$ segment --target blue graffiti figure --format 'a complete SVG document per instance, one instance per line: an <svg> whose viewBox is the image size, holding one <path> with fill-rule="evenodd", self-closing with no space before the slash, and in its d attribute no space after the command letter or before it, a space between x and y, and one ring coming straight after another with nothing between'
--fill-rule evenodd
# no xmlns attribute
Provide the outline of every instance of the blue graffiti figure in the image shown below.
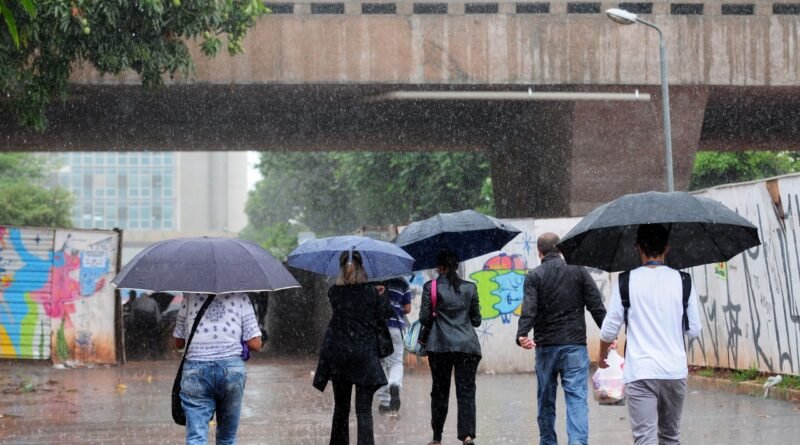
<svg viewBox="0 0 800 445"><path fill-rule="evenodd" d="M493 306L499 311L502 322L507 325L511 320L511 314L521 305L524 295L524 288L525 276L515 271L509 271L506 273L500 273L492 279L500 287L491 293L501 298L501 301Z"/></svg>
<svg viewBox="0 0 800 445"><path fill-rule="evenodd" d="M93 295L96 291L99 280L108 272L109 266L109 259L105 252L99 251L83 251L80 253L81 263L79 278L80 288L80 294L85 297Z"/></svg>

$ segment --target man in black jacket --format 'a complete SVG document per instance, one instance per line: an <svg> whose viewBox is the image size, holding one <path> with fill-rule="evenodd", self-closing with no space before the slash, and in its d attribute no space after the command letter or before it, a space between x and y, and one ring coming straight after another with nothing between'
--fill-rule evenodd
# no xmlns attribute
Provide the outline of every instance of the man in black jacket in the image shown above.
<svg viewBox="0 0 800 445"><path fill-rule="evenodd" d="M536 362L538 410L538 422L540 433L540 445L558 445L555 429L555 413L556 393L559 374L566 398L568 444L588 445L588 420L587 385L589 361L586 343L586 328L584 308L590 312L597 326L601 326L606 313L599 290L589 272L583 267L567 265L556 247L560 237L553 233L544 233L537 240L537 247L541 265L528 273L525 279L523 304L516 339L517 344L526 349L536 348ZM535 330L533 340L527 337L531 329Z"/></svg>

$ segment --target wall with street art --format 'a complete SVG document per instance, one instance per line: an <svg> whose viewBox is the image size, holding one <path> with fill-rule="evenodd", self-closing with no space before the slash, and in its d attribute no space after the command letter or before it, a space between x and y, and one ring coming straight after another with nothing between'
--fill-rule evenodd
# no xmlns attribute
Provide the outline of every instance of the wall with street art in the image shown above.
<svg viewBox="0 0 800 445"><path fill-rule="evenodd" d="M773 180L720 187L705 191L699 194L719 201L734 209L758 227L762 245L737 256L727 263L708 265L691 269L699 298L703 330L702 336L689 344L690 362L697 365L741 369L755 368L765 372L800 375L800 305L797 300L800 289L800 239L800 175L793 175Z"/></svg>
<svg viewBox="0 0 800 445"><path fill-rule="evenodd" d="M479 371L492 373L525 372L532 371L534 367L534 352L524 350L516 345L515 338L522 301L524 283L526 272L540 264L536 248L536 239L541 233L554 232L564 236L581 218L562 218L558 219L504 219L523 232L498 252L463 262L460 274L463 278L475 282L478 289L481 312L483 320L477 331L481 343L483 356ZM412 282L415 297L412 303L411 319L417 319L422 285L436 274L432 270L414 275ZM598 270L591 270L606 302L610 296L609 274ZM590 338L598 339L599 330L587 313L587 332ZM590 341L590 356L596 361L598 346L596 341Z"/></svg>
<svg viewBox="0 0 800 445"><path fill-rule="evenodd" d="M120 239L118 232L63 229L40 229L9 227L0 227L0 358L35 359L50 359L55 363L112 363L116 361L115 338L115 305L114 292L109 283L118 269L117 260Z"/></svg>
<svg viewBox="0 0 800 445"><path fill-rule="evenodd" d="M713 264L690 269L698 293L703 330L701 337L688 343L690 365L740 369L754 368L766 372L800 375L800 304L798 300L800 285L800 174L772 180L720 187L698 193L719 201L738 212L758 227L763 245L740 254L727 263ZM463 262L461 276L476 283L478 287L483 324L477 329L485 356L481 363L481 372L530 372L534 366L534 354L517 347L514 341L523 293L525 270L539 266L535 239L542 233L550 231L564 236L581 218L557 219L518 219L504 220L524 231L500 252ZM616 275L590 268L607 305ZM433 276L432 270L414 276L412 283L415 295L411 319L417 319L422 284ZM587 332L590 358L597 361L599 330L587 313Z"/></svg>

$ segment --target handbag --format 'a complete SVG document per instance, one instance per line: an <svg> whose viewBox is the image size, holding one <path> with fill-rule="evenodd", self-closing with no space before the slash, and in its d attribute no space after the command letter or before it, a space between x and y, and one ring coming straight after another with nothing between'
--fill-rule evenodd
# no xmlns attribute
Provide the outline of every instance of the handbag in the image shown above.
<svg viewBox="0 0 800 445"><path fill-rule="evenodd" d="M184 349L184 354L176 375L172 390L171 398L172 408L172 417L176 424L186 426L186 416L180 398L182 373L186 359L186 355L193 337L200 322L206 310L214 299L217 294L210 294L199 310L196 316Z"/></svg>
<svg viewBox="0 0 800 445"><path fill-rule="evenodd" d="M404 346L407 351L415 354L418 356L426 356L425 346L430 330L430 326L424 326L419 320L415 320L410 326L404 337ZM437 288L437 282L434 278L431 283L431 292L432 314L434 319L436 316Z"/></svg>
<svg viewBox="0 0 800 445"><path fill-rule="evenodd" d="M376 305L376 316L378 352L380 358L386 358L394 352L394 347L393 343L386 319L380 315L381 303L384 303L384 310L386 305L388 305L388 300L381 298L375 291L375 294L378 299L378 305ZM393 308L389 307L388 309L394 310Z"/></svg>

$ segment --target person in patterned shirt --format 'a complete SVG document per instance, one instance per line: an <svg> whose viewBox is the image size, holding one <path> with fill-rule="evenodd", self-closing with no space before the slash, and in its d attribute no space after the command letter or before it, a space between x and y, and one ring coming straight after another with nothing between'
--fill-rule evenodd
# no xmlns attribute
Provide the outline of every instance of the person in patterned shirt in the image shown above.
<svg viewBox="0 0 800 445"><path fill-rule="evenodd" d="M207 444L209 422L216 411L216 444L235 444L246 378L245 366L242 359L243 343L252 351L260 351L262 343L260 331L251 302L245 293L218 294L209 305L199 324L186 353L186 360L183 371L180 396L186 416L186 445ZM182 349L189 335L196 316L208 295L186 293L177 317L174 333L177 348Z"/></svg>

